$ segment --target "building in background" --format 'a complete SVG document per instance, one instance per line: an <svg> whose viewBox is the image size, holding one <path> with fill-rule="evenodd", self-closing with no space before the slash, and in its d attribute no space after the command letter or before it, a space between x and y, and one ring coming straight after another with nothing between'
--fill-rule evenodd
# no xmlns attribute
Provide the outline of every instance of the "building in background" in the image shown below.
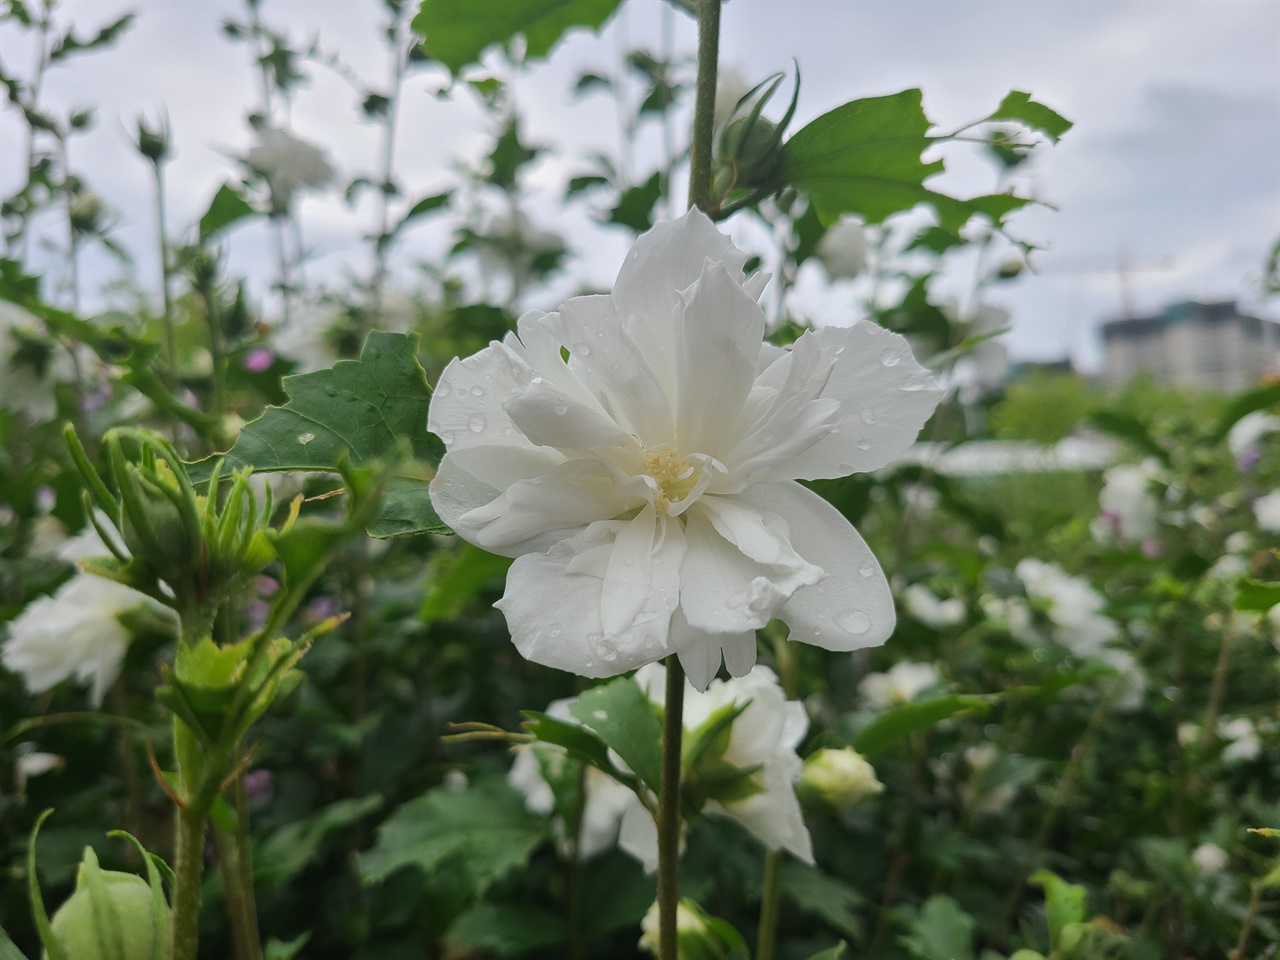
<svg viewBox="0 0 1280 960"><path fill-rule="evenodd" d="M1104 380L1110 385L1122 385L1139 373L1145 372L1160 382L1228 393L1246 389L1275 374L1280 346L1280 323L1241 314L1234 302L1205 303L1184 302L1170 305L1157 315L1109 321L1102 326L1104 353Z"/></svg>

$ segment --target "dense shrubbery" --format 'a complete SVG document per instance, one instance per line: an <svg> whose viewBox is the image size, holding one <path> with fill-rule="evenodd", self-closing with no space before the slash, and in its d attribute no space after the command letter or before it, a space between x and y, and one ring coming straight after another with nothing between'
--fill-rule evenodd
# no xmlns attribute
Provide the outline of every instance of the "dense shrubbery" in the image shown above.
<svg viewBox="0 0 1280 960"><path fill-rule="evenodd" d="M490 157L444 192L419 198L386 166L345 186L377 193L369 272L346 286L304 278L298 198L336 178L326 155L283 128L287 105L319 54L294 48L253 2L227 36L248 46L264 80L253 149L180 243L164 239L165 291L120 297L120 310L81 312L76 264L91 245L113 246L111 216L88 179L65 168L66 148L90 118L47 113L37 77L7 76L6 130L30 132L29 181L4 201L7 257L0 265L0 859L0 959L39 954L43 916L28 900L32 879L51 913L80 887L49 933L68 958L167 952L170 902L203 956L248 958L625 957L659 949L654 876L664 673L653 663L628 679L590 681L522 659L497 609L511 561L446 535L426 488L453 436L428 434L429 383L460 389L443 369L515 329L520 309L554 307L545 282L565 276L576 241L533 225L522 211L523 179L536 157L501 80L471 70L452 95L477 94L495 133ZM1029 201L1004 192L961 200L925 189L928 124L916 92L849 103L793 134L769 84L722 94L717 127L695 130L695 194L716 220L754 218L748 266L776 272L764 304L774 345L791 346L812 326L787 308L799 270L877 280L860 312L908 340L947 392L919 436L932 452L809 486L859 529L887 575L899 616L888 644L847 653L791 642L781 618L758 630L756 670L685 695L680 957L838 957L932 960L1263 957L1280 936L1275 832L1280 825L1280 554L1280 385L1232 397L1194 396L1139 383L1112 394L1065 373L1008 378L992 288L1015 279L1030 249L1009 239L1002 220ZM511 4L528 18L455 29L450 0L383 4L393 88L362 91L362 114L394 135L399 87L418 68L461 70L523 29L523 58L544 57L567 25L598 27L617 3ZM624 129L682 118L695 85L690 62L634 50L616 77L583 76L579 89L623 88ZM671 141L648 180L628 183L605 158L564 186L566 204L587 192L618 231L648 231L685 150ZM938 447L992 439L1049 443L1091 437L1115 465L947 473ZM1038 140L1057 140L1071 125L1017 92L977 128L1004 184ZM41 70L112 44L128 19L89 37L66 30L52 7L12 2L7 18L46 53ZM239 225L259 221L281 240L276 289L256 292L227 274L221 254ZM460 217L452 253L411 290L393 260L401 233L440 210ZM951 252L977 246L986 265L965 308L930 301L929 284ZM29 276L31 249L59 224L65 278ZM163 192L168 132L142 124L138 146ZM691 486L659 463L661 513ZM548 622L582 613L560 595L543 595ZM878 362L912 372L905 344ZM106 836L126 829L153 859ZM127 935L111 953L112 909Z"/></svg>

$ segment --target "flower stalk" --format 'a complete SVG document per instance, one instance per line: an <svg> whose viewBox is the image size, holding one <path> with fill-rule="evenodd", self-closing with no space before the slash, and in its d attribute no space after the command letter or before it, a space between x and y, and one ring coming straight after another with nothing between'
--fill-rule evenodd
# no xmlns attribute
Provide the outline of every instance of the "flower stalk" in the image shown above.
<svg viewBox="0 0 1280 960"><path fill-rule="evenodd" d="M660 786L658 834L658 854L659 858L657 896L659 906L660 960L678 960L677 911L679 899L678 867L681 825L680 789L683 725L683 703L685 674L676 656L667 658L665 702L663 718L662 767Z"/></svg>

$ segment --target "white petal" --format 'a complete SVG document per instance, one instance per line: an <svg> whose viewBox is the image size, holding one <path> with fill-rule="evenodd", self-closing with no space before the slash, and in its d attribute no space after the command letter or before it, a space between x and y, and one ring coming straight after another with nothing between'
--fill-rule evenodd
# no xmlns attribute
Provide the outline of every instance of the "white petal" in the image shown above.
<svg viewBox="0 0 1280 960"><path fill-rule="evenodd" d="M726 668L732 677L739 678L748 675L756 664L757 656L757 644L755 632L751 632L735 636L723 637L723 655Z"/></svg>
<svg viewBox="0 0 1280 960"><path fill-rule="evenodd" d="M451 526L460 536L488 551L512 557L546 549L553 543L573 535L594 521L607 520L617 515L620 509L608 471L596 460L574 460L559 464L544 475L515 482L494 499L455 518ZM454 474L441 471L446 484Z"/></svg>
<svg viewBox="0 0 1280 960"><path fill-rule="evenodd" d="M618 841L620 847L641 862L646 873L653 873L658 867L658 841L656 823L637 797L634 803L627 806L621 818Z"/></svg>
<svg viewBox="0 0 1280 960"><path fill-rule="evenodd" d="M621 428L595 404L584 403L544 378L537 378L528 386L516 390L504 407L516 427L534 444L562 449L586 449L596 447L639 446L635 438Z"/></svg>
<svg viewBox="0 0 1280 960"><path fill-rule="evenodd" d="M737 547L747 557L759 563L782 569L802 579L805 585L815 584L825 576L825 571L800 557L789 541L789 529L785 519L771 510L763 511L747 505L735 497L707 496L699 501L701 508L719 534Z"/></svg>
<svg viewBox="0 0 1280 960"><path fill-rule="evenodd" d="M875 470L894 460L909 448L945 393L933 380L929 372L915 361L906 339L865 320L847 328L826 327L814 334L824 353L837 361L821 397L840 401L840 417L833 432L788 463L786 471L772 474L777 479L822 479Z"/></svg>
<svg viewBox="0 0 1280 960"><path fill-rule="evenodd" d="M558 313L549 315L544 321L572 356L571 369L601 403L610 416L629 432L643 438L650 446L673 440L673 423L671 406L666 393L637 345L624 329L608 296L575 297L562 305Z"/></svg>
<svg viewBox="0 0 1280 960"><path fill-rule="evenodd" d="M646 507L617 533L606 568L602 591L602 626L608 636L622 636L646 610L648 615L668 621L678 602L679 571L685 550L685 539L678 522L658 518L652 505Z"/></svg>
<svg viewBox="0 0 1280 960"><path fill-rule="evenodd" d="M612 295L619 316L669 394L675 396L677 355L675 327L680 301L679 293L697 281L707 259L725 264L734 280L740 283L747 256L719 231L701 211L693 209L677 220L660 222L638 238L625 260L613 287Z"/></svg>
<svg viewBox="0 0 1280 960"><path fill-rule="evenodd" d="M495 342L471 357L452 360L442 373L432 397L428 415L428 429L441 438L450 452L480 446L528 446L532 445L514 427L503 406L514 390L530 383L534 375L526 363L506 345Z"/></svg>
<svg viewBox="0 0 1280 960"><path fill-rule="evenodd" d="M777 614L791 627L790 638L833 650L847 651L880 645L892 634L895 623L894 601L882 569L864 541L848 521L820 496L792 481L752 486L737 498L746 505L762 510L773 510L787 519L791 545L806 561L821 566L829 576L819 584L798 589Z"/></svg>
<svg viewBox="0 0 1280 960"><path fill-rule="evenodd" d="M640 608L620 630L606 630L603 613L604 593L617 536L629 525L612 521L592 524L585 531L555 544L545 553L523 555L509 570L505 594L496 606L504 613L513 641L525 659L588 677L614 676L662 658L669 652L669 627L676 596L684 540L677 523L666 523L661 536L654 538L649 557L649 584ZM579 565L575 561L593 555L604 561ZM628 552L632 545L624 543L623 550Z"/></svg>
<svg viewBox="0 0 1280 960"><path fill-rule="evenodd" d="M718 533L702 511L696 508L689 511L686 532L688 546L681 574L680 605L689 624L698 630L719 634L738 634L762 628L799 586L793 577L750 559Z"/></svg>
<svg viewBox="0 0 1280 960"><path fill-rule="evenodd" d="M743 405L753 385L766 319L758 304L748 296L722 265L709 263L696 284L687 291L676 332L679 346L676 425L679 449L724 457L734 442Z"/></svg>
<svg viewBox="0 0 1280 960"><path fill-rule="evenodd" d="M766 777L766 792L732 804L722 805L713 801L708 803L705 809L709 812L718 812L737 821L771 850L786 850L808 864L814 863L812 840L803 819L803 813L791 781Z"/></svg>

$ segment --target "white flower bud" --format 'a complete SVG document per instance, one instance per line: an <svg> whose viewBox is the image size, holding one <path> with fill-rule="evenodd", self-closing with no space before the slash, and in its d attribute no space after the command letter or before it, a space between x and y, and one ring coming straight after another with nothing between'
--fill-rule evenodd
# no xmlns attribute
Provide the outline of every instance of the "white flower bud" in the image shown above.
<svg viewBox="0 0 1280 960"><path fill-rule="evenodd" d="M1216 844L1206 842L1197 846L1191 855L1192 862L1200 872L1209 874L1221 872L1228 866L1229 857L1226 851Z"/></svg>
<svg viewBox="0 0 1280 960"><path fill-rule="evenodd" d="M805 760L801 781L802 787L816 795L827 804L841 813L846 813L862 801L883 791L884 787L877 777L874 768L863 756L850 748L845 749L820 749Z"/></svg>
<svg viewBox="0 0 1280 960"><path fill-rule="evenodd" d="M823 235L816 248L816 255L823 264L832 280L853 278L859 275L866 266L867 254L867 243L862 221L855 218L843 218Z"/></svg>

